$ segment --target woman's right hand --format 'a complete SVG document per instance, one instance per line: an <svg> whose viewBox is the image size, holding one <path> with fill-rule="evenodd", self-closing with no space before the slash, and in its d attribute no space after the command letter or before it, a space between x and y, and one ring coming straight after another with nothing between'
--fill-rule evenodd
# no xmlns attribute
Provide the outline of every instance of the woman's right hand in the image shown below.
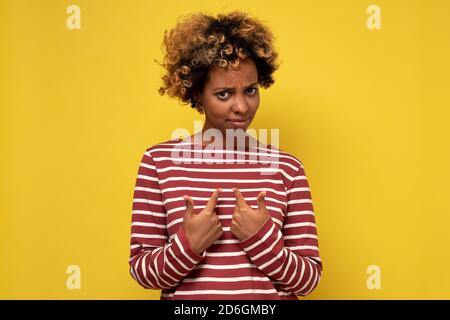
<svg viewBox="0 0 450 320"><path fill-rule="evenodd" d="M189 196L185 195L183 196L186 206L186 210L183 221L182 226L186 235L186 237L192 250L198 254L200 254L210 246L215 241L221 237L223 233L222 225L215 211L215 206L218 200L219 193L222 191L219 187L212 194L205 208L198 213L194 213L194 202Z"/></svg>

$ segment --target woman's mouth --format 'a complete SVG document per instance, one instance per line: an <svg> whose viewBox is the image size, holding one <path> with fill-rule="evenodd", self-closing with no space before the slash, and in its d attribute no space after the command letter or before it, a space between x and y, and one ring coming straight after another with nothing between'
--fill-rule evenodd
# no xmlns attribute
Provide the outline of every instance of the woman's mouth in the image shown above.
<svg viewBox="0 0 450 320"><path fill-rule="evenodd" d="M241 128L245 127L248 121L248 119L247 119L234 118L230 119L225 120L232 125L232 126L237 128Z"/></svg>

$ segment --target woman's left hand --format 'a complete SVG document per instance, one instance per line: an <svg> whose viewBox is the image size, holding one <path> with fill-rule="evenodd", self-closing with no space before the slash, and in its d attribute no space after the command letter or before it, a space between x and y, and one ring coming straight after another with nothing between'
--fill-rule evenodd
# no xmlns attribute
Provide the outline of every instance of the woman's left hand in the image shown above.
<svg viewBox="0 0 450 320"><path fill-rule="evenodd" d="M230 230L237 239L241 241L246 239L252 236L259 230L269 217L270 217L265 205L265 198L266 192L264 191L258 194L257 199L258 206L258 210L255 210L248 206L244 198L238 188L232 188L235 194L236 200L236 204L234 210L231 227Z"/></svg>

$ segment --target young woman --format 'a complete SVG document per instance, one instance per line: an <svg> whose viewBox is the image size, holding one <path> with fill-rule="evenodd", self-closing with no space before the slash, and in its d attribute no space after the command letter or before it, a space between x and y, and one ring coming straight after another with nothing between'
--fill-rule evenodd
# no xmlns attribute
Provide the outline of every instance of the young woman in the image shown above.
<svg viewBox="0 0 450 320"><path fill-rule="evenodd" d="M159 90L188 103L206 117L202 131L184 139L173 139L159 143L146 149L140 163L134 194L131 234L130 273L141 286L151 289L162 289L161 299L292 299L309 294L318 284L322 271L315 220L310 190L302 162L292 155L270 145L262 145L245 132L255 116L260 103L259 86L267 88L274 82L272 74L278 68L271 31L258 20L238 11L213 17L203 14L195 14L188 16L169 32L165 32L164 43L167 50L164 63L167 73L163 78L165 86Z"/></svg>

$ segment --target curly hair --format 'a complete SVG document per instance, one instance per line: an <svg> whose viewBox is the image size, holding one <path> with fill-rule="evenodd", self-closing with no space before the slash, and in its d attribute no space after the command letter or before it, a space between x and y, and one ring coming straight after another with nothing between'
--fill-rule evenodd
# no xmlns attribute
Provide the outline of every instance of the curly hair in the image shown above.
<svg viewBox="0 0 450 320"><path fill-rule="evenodd" d="M269 28L258 20L242 12L234 11L228 14L218 14L217 18L203 13L197 13L178 17L176 26L169 31L165 30L163 43L161 47L166 49L163 64L157 63L165 68L167 72L162 78L165 86L158 88L161 96L167 91L168 96L179 98L184 105L189 104L199 112L203 113L199 103L195 100L194 93L202 91L211 67L216 66L226 68L229 63L233 67L239 66L240 61L248 57L252 59L256 65L258 76L258 84L265 88L269 87L275 82L272 75L279 67L277 60L278 54L275 50L273 44L274 37Z"/></svg>

